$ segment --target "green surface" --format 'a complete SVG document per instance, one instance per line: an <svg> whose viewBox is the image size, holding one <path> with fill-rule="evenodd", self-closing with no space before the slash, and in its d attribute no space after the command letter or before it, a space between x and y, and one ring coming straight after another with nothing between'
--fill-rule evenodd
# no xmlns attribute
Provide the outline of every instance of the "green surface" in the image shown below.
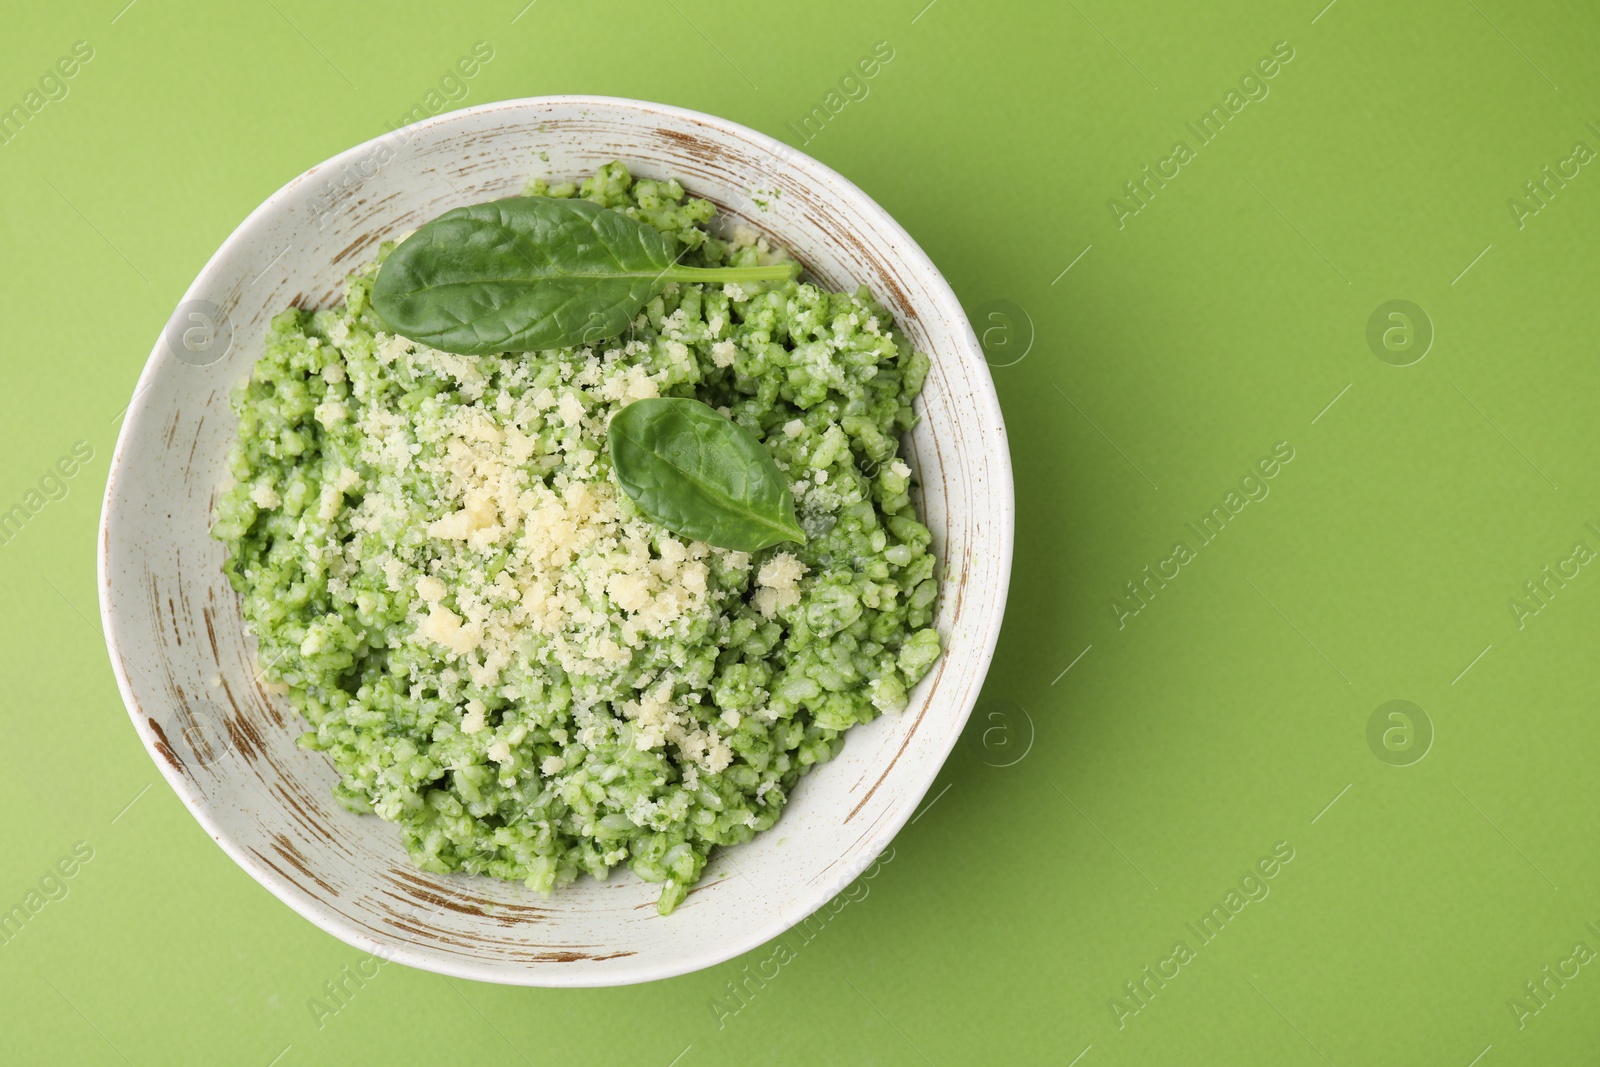
<svg viewBox="0 0 1600 1067"><path fill-rule="evenodd" d="M1600 974L1573 946L1600 947L1595 639L1600 585L1574 544L1600 549L1592 298L1600 181L1581 160L1600 144L1600 21L1577 2L1305 3L982 5L963 0L764 6L688 0L587 9L569 1L335 7L285 0L220 9L152 0L9 9L0 43L0 104L18 100L81 39L94 54L0 153L0 241L7 298L0 502L43 505L0 551L7 737L3 751L0 904L22 903L63 858L74 873L0 954L7 1061L135 1064L451 1061L470 1051L507 1063L796 1063L795 1042L839 1063L1278 1063L1577 1064L1600 1044ZM405 115L478 40L494 49L458 104L565 91L647 97L722 114L799 144L799 123L881 39L894 57L802 146L883 202L942 267L996 352L996 373L1018 475L1016 575L1005 632L974 724L888 861L799 933L716 969L644 987L588 991L499 989L385 965L333 1013L307 1004L364 958L294 915L227 860L160 781L121 708L97 628L92 561L100 490L122 407L160 327L208 255L280 183ZM1209 144L1187 130L1282 40L1295 55ZM1368 318L1399 299L1423 308L1434 336L1423 360L1404 352L1368 347ZM1283 441L1294 454L1271 478L1208 545L1190 530ZM1121 186L1172 159L1179 138L1193 156L1134 214ZM1239 886L1241 909L1209 944L1187 929ZM1148 566L1174 573L1135 616L1124 587ZM1123 989L1146 968L1179 968L1142 1008ZM48 475L81 439L94 455L70 480ZM1568 961L1569 978L1535 1002L1523 986ZM1265 879L1256 867L1282 841L1294 856Z"/></svg>

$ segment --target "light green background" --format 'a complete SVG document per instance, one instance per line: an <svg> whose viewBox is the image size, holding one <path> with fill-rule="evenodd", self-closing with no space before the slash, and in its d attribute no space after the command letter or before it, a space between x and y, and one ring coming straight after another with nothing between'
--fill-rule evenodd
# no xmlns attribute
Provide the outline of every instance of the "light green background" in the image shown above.
<svg viewBox="0 0 1600 1067"><path fill-rule="evenodd" d="M1600 963L1585 966L1520 1027L1508 1000L1584 941L1600 950L1596 693L1600 566L1585 566L1520 627L1507 601L1583 542L1600 550L1595 315L1600 175L1587 165L1520 227L1507 202L1580 141L1600 149L1600 18L1577 0L1186 4L898 2L590 4L558 0L388 5L90 0L6 9L0 40L0 104L15 103L77 39L96 55L0 154L6 390L0 397L0 511L18 501L81 438L96 456L0 553L5 721L0 757L0 907L10 908L79 840L95 856L0 954L0 1044L7 1062L83 1064L409 1062L704 1064L802 1063L1568 1064L1592 1061L1600 1041ZM385 130L480 39L495 51L461 103L582 91L661 100L722 115L798 143L793 127L879 39L896 56L805 148L876 196L940 265L997 354L999 387L1016 467L1017 553L1007 625L972 728L862 899L848 905L721 1026L712 1001L776 945L712 970L643 987L575 992L492 987L389 966L321 1026L307 1002L362 957L281 906L216 849L159 778L123 713L96 622L93 559L99 499L120 413L162 324L210 253L262 198L312 164ZM1157 160L1279 40L1295 50L1269 87L1120 229L1108 201ZM1110 603L1280 441L1295 459L1124 628ZM1421 305L1437 334L1424 360L1396 368L1368 348L1368 316L1395 298ZM1392 767L1368 748L1367 719L1391 698L1420 705L1436 733L1424 760ZM1186 931L1279 841L1295 855L1210 945ZM1122 1028L1109 1001L1182 938L1196 956Z"/></svg>

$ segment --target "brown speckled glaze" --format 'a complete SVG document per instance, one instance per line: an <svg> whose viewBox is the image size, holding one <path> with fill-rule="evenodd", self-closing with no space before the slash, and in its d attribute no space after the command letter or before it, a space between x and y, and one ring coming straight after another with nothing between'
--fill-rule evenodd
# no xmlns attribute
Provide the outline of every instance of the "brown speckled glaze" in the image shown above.
<svg viewBox="0 0 1600 1067"><path fill-rule="evenodd" d="M208 367L180 361L159 340L138 384L113 460L102 515L100 603L114 669L133 723L164 777L227 853L293 909L352 945L410 965L472 979L531 985L595 986L650 980L706 967L756 947L806 917L861 874L912 815L958 737L978 693L1000 627L1011 561L1014 499L1005 431L986 364L956 297L910 236L862 192L831 170L762 134L713 117L654 104L605 98L559 97L502 102L446 115L352 149L293 180L252 214L211 259L184 299L219 306L232 323L232 348ZM336 774L323 756L295 747L304 723L260 678L235 595L220 572L223 548L208 537L209 516L236 424L227 405L228 388L249 373L270 318L287 305L327 306L339 297L343 276L389 239L454 206L515 194L531 176L576 177L614 158L649 177L673 177L719 205L725 222L755 226L795 252L815 279L836 288L866 284L934 363L909 443L944 581L936 623L948 649L902 712L853 729L840 756L803 780L777 826L750 843L715 855L701 884L670 918L654 913L657 888L620 869L604 884L586 878L545 898L513 882L427 873L410 865L391 824L344 811L330 795ZM330 209L327 186L351 182Z"/></svg>

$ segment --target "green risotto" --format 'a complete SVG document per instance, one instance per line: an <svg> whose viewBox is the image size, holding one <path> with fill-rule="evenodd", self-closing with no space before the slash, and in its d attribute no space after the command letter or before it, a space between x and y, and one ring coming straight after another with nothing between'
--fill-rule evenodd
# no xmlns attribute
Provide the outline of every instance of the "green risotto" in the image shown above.
<svg viewBox="0 0 1600 1067"><path fill-rule="evenodd" d="M929 534L911 502L911 473L897 453L929 366L865 290L841 295L801 282L667 286L619 338L597 347L485 356L451 355L390 334L369 303L377 262L349 277L342 305L326 310L287 309L274 319L261 359L232 398L240 429L213 521L266 677L283 689L310 727L300 742L333 760L342 805L394 822L419 867L520 880L541 892L621 864L662 887L658 909L669 913L696 883L712 848L744 842L774 824L802 773L837 752L849 727L898 710L941 651L931 623L937 587ZM680 538L649 521L618 488L606 446L607 422L628 403L657 396L697 398L756 435L788 480L806 539L747 554ZM696 267L787 262L787 254L741 228L725 239L707 230L714 208L671 182L636 180L617 162L577 185L534 182L528 193L590 199L673 236Z"/></svg>

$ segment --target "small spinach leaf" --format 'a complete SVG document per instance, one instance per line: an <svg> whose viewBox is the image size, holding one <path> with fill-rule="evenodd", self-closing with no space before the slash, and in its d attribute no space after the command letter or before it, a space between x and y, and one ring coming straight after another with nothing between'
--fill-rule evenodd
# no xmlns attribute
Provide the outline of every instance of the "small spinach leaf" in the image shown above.
<svg viewBox="0 0 1600 1067"><path fill-rule="evenodd" d="M372 306L394 333L447 352L474 355L508 351L529 351L597 343L623 333L641 308L670 282L753 282L793 278L792 265L704 268L679 266L677 241L650 226L587 200L531 196L515 197L454 209L425 224L396 248L383 263L372 290Z"/></svg>
<svg viewBox="0 0 1600 1067"><path fill-rule="evenodd" d="M676 534L724 548L752 552L786 541L805 542L788 484L768 450L750 432L699 401L681 398L653 398L630 403L611 419L607 438L618 484L647 517Z"/></svg>

